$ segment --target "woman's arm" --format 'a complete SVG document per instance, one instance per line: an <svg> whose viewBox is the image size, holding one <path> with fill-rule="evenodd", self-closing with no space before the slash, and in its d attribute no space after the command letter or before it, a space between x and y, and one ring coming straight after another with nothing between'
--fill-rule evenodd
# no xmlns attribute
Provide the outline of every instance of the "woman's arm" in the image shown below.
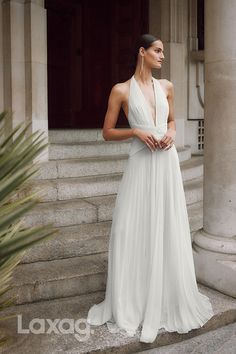
<svg viewBox="0 0 236 354"><path fill-rule="evenodd" d="M176 134L176 125L174 115L174 87L173 83L167 80L166 81L167 89L168 95L167 93L167 98L169 105L169 114L168 118L167 125L168 128L166 133L162 139L161 139L160 143L162 147L167 147L168 145L172 146L172 143L174 143Z"/></svg>
<svg viewBox="0 0 236 354"><path fill-rule="evenodd" d="M125 95L123 84L117 84L115 85L114 85L111 91L108 101L108 106L104 121L103 130L103 136L105 140L122 140L130 138L135 136L136 134L136 128L132 128L124 130L125 129L119 129L115 128L118 118L121 106L124 99L124 95Z"/></svg>
<svg viewBox="0 0 236 354"><path fill-rule="evenodd" d="M169 113L168 120L167 125L168 123L168 129L172 129L176 131L176 125L174 115L174 86L172 82L168 81L167 90L168 88L168 94L167 98L169 105Z"/></svg>

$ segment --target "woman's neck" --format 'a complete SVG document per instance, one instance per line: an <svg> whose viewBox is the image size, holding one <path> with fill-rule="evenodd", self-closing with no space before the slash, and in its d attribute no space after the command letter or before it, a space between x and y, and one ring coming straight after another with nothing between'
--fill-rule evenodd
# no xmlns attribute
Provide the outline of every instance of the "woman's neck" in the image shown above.
<svg viewBox="0 0 236 354"><path fill-rule="evenodd" d="M140 75L140 69L141 68L137 67L134 74L136 80L142 82L142 84L150 84L150 83L152 80L152 71L149 69L147 69L143 68L143 70Z"/></svg>

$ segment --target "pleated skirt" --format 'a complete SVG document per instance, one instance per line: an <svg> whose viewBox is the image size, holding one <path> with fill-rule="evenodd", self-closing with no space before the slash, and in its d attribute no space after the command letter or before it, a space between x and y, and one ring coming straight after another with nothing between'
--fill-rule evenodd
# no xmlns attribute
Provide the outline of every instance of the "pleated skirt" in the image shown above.
<svg viewBox="0 0 236 354"><path fill-rule="evenodd" d="M153 343L161 327L170 332L186 333L193 329L201 327L214 315L212 307L208 297L198 291L193 258L189 221L179 159L175 144L168 151L158 150L152 152L146 146L131 156L127 160L122 178L119 186L112 218L112 223L109 238L107 283L104 302L91 306L88 313L87 322L92 325L101 325L106 323L110 333L119 332L129 336L135 335L139 326L141 326L141 332L140 341Z"/></svg>

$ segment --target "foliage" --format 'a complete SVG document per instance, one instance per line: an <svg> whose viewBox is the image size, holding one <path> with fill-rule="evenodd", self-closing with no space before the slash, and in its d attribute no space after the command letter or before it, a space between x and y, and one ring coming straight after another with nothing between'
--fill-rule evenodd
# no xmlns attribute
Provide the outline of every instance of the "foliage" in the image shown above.
<svg viewBox="0 0 236 354"><path fill-rule="evenodd" d="M40 168L39 163L34 160L45 150L48 145L42 136L44 132L37 131L33 133L28 132L30 124L19 123L6 137L5 131L7 120L12 117L5 111L0 114L0 313L8 307L13 305L15 297L6 300L7 292L13 287L9 285L14 269L21 260L27 248L36 243L41 242L55 234L58 230L53 228L52 224L42 226L30 227L24 227L23 216L39 202L40 198L38 194L40 191L21 196L23 190L26 183ZM0 338L0 345L6 342L7 338ZM15 316L16 314L8 316L0 317L0 320Z"/></svg>

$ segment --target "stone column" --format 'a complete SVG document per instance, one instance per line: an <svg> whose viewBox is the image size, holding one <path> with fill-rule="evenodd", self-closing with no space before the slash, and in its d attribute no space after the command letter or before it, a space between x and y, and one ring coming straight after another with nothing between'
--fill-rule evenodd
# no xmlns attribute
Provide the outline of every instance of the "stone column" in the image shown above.
<svg viewBox="0 0 236 354"><path fill-rule="evenodd" d="M236 34L235 20L236 16L236 1L232 0L225 1L217 0L205 0L205 113L204 160L204 172L203 229L197 232L194 236L193 248L197 277L199 281L226 294L236 297L236 121L235 117L236 113L236 44L235 40Z"/></svg>
<svg viewBox="0 0 236 354"><path fill-rule="evenodd" d="M7 130L13 128L20 122L25 121L25 56L24 49L25 45L24 32L24 6L23 1L16 1L4 0L2 3L2 16L3 20L2 25L3 49L3 70L4 108L5 109L13 113L13 120L8 122Z"/></svg>
<svg viewBox="0 0 236 354"><path fill-rule="evenodd" d="M2 0L2 6L3 26L2 30L3 44L3 59L4 83L3 88L4 104L4 108L13 113L12 120L9 124L8 129L15 127L18 123L23 121L32 123L32 132L39 130L44 131L44 136L47 142L48 134L47 93L47 39L46 10L44 7L44 0ZM41 154L40 160L48 160L48 151Z"/></svg>
<svg viewBox="0 0 236 354"><path fill-rule="evenodd" d="M46 11L44 7L44 0L25 0L25 60L26 90L26 119L32 121L32 130L34 131L38 129L44 130L46 133L48 130L48 121L47 98L47 34Z"/></svg>

